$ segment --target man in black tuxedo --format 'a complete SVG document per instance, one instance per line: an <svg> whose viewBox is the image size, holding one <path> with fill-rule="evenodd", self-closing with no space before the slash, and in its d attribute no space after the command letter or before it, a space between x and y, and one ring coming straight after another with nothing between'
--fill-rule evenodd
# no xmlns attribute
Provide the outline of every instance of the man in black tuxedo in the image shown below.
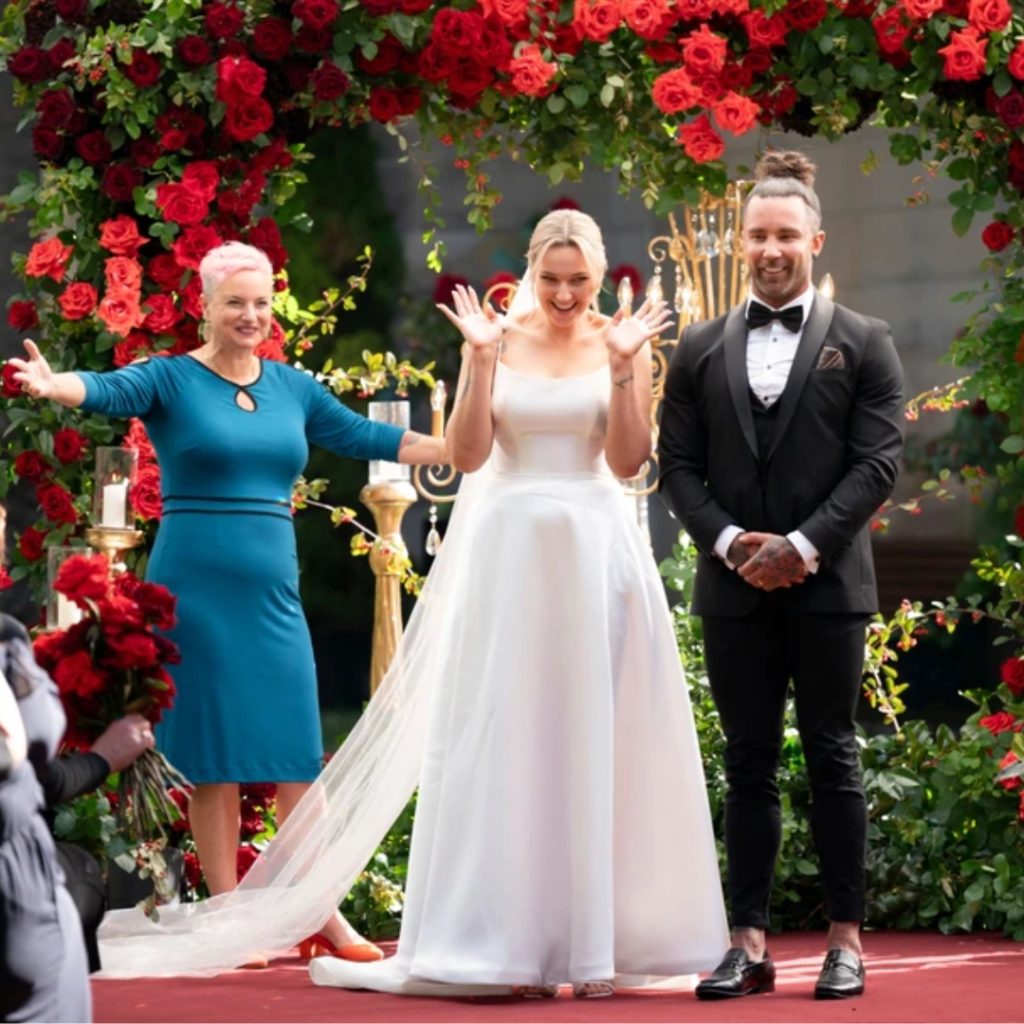
<svg viewBox="0 0 1024 1024"><path fill-rule="evenodd" d="M811 285L812 263L824 244L819 201L813 189L814 166L800 153L769 153L760 163L744 210L743 239L751 290L749 300L717 319L687 327L667 375L660 438L661 492L700 552L691 610L702 618L708 676L726 738L726 841L733 945L715 972L697 986L699 998L723 998L773 990L775 969L765 947L770 886L782 834L777 777L786 692L792 683L813 798L811 821L831 923L825 961L814 991L818 999L858 995L865 986L858 926L863 919L867 817L855 738L854 715L862 678L866 623L879 606L867 524L894 487L902 446L902 374L888 325L830 302Z"/></svg>

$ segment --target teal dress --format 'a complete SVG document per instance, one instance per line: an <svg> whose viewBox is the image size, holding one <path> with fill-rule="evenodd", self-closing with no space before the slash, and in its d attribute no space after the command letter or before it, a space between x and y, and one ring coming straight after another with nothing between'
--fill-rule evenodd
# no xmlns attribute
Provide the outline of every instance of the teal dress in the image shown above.
<svg viewBox="0 0 1024 1024"><path fill-rule="evenodd" d="M300 603L296 546L290 503L293 484L307 462L309 442L346 456L395 461L403 430L392 425L372 423L347 408L310 376L285 364L262 361L260 378L244 387L225 379L189 355L150 359L110 373L81 372L86 394L82 409L121 418L141 417L153 443L161 469L163 515L147 568L147 579L165 586L178 597L178 624L168 634L181 648L181 664L171 668L178 695L156 730L157 746L193 783L310 781L320 772L322 749L315 669L309 631Z"/></svg>

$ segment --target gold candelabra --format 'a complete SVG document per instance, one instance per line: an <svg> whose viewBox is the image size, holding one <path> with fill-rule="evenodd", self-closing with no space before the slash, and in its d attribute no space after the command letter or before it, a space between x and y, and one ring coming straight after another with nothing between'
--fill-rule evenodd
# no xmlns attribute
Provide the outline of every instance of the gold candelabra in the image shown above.
<svg viewBox="0 0 1024 1024"><path fill-rule="evenodd" d="M111 573L123 572L126 567L122 558L123 553L138 546L144 539L144 532L135 528L98 525L86 528L85 539L89 545L106 556L110 563Z"/></svg>

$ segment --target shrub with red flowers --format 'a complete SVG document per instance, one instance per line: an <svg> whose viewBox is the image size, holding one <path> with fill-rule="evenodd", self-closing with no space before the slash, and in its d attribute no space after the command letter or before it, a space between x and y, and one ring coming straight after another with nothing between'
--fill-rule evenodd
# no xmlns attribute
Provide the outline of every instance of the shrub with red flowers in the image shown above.
<svg viewBox="0 0 1024 1024"><path fill-rule="evenodd" d="M175 598L162 586L138 580L130 571L112 576L109 562L103 555L71 555L61 565L53 587L81 611L81 619L70 627L40 633L34 641L35 658L56 682L68 718L65 746L87 748L110 723L134 711L155 724L173 703L176 688L165 667L178 661L177 647L162 633L175 625ZM171 787L188 785L160 753L151 749L120 773L118 789L118 811L130 834L139 841L153 838L179 818L178 808L169 794Z"/></svg>

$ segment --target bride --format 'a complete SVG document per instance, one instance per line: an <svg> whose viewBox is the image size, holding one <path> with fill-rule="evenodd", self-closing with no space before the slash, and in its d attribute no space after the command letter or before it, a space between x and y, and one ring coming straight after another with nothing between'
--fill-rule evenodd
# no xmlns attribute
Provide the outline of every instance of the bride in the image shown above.
<svg viewBox="0 0 1024 1024"><path fill-rule="evenodd" d="M472 289L458 288L444 313L464 336L463 365L445 445L453 463L467 473L445 541L389 673L352 734L236 891L198 904L164 909L157 924L132 911L109 915L101 931L105 975L213 973L261 953L281 952L321 924L315 908L339 902L418 783L419 792L399 950L393 959L367 965L320 957L309 968L314 983L412 994L553 996L564 982L580 997L611 995L615 978L683 975L714 967L728 936L699 749L664 592L646 544L629 513L616 477L634 476L650 454L650 340L668 324L663 304L645 303L634 316L602 317L595 302L607 266L600 231L592 219L576 210L558 210L540 220L531 238L525 279L506 318L481 305Z"/></svg>

